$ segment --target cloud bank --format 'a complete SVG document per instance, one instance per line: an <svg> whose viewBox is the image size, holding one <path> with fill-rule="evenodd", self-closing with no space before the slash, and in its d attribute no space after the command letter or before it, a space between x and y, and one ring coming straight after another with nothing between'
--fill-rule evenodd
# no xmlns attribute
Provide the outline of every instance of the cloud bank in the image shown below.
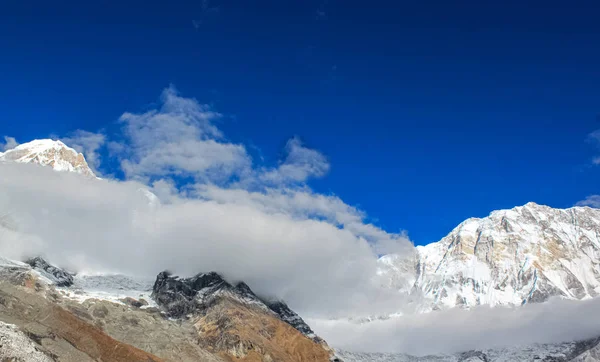
<svg viewBox="0 0 600 362"><path fill-rule="evenodd" d="M421 356L431 354L450 353L515 346L526 346L538 343L554 343L583 340L598 337L600 330L597 317L600 312L600 298L583 301L573 301L558 299L539 304L528 304L522 307L510 308L480 306L468 311L456 309L417 315L413 315L361 324L344 321L310 319L306 320L316 332L337 348L358 352L373 352L404 353Z"/></svg>
<svg viewBox="0 0 600 362"><path fill-rule="evenodd" d="M9 214L19 233L4 228L0 237L0 252L6 257L20 259L28 256L42 254L54 262L78 271L98 271L117 272L152 277L165 268L184 275L215 270L234 280L244 280L260 294L282 298L310 315L333 316L364 314L396 310L403 302L401 295L379 288L376 279L376 255L368 241L352 228L346 229L330 221L311 218L308 211L291 212L298 209L282 196L279 207L268 201L262 208L257 203L173 197L168 204L152 204L140 189L144 185L132 181L124 182L88 179L75 174L57 172L36 165L0 163L0 190L0 211Z"/></svg>

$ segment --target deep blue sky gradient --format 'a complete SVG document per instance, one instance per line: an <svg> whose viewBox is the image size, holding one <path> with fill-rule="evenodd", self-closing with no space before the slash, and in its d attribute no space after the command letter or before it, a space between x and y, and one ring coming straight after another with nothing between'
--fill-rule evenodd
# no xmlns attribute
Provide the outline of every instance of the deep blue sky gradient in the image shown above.
<svg viewBox="0 0 600 362"><path fill-rule="evenodd" d="M286 140L295 135L328 156L332 165L329 175L310 184L316 191L335 194L366 211L376 224L391 232L405 229L418 245L438 240L464 219L532 201L563 208L599 191L600 170L590 162L600 151L585 136L600 127L600 5L598 1L559 2L419 1L220 1L150 1L90 2L4 1L0 6L0 135L15 136L19 141L64 134L77 129L110 131L123 111L137 112L152 107L163 88L173 83L185 97L195 97L227 116L219 126L231 141L245 143L257 161L275 165Z"/></svg>

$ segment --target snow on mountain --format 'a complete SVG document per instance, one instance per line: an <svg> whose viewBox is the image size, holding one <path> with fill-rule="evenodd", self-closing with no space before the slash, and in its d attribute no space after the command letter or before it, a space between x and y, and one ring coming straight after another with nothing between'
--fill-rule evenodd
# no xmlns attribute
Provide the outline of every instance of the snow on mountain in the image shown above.
<svg viewBox="0 0 600 362"><path fill-rule="evenodd" d="M0 161L10 161L22 163L35 163L45 166L49 166L58 171L66 171L78 173L91 177L96 177L94 173L88 165L83 155L72 148L69 147L62 142L48 139L41 139L18 145L13 149L8 150L0 154Z"/></svg>
<svg viewBox="0 0 600 362"><path fill-rule="evenodd" d="M473 218L466 220L440 241L424 246L418 246L415 259L390 254L379 259L380 274L386 278L389 287L422 295L426 302L421 311L480 305L519 305L531 302L543 302L553 295L578 300L596 297L600 292L600 210L584 207L575 207L567 209L556 209L532 203L511 209L495 211L485 218Z"/></svg>
<svg viewBox="0 0 600 362"><path fill-rule="evenodd" d="M3 153L0 151L0 162L32 163L51 167L57 171L66 171L80 174L94 178L98 178L90 168L84 156L62 142L49 139L41 139L18 145L13 149L8 150ZM147 200L150 207L156 207L160 205L160 201L157 196L146 188L139 188L138 190ZM3 220L0 218L0 227Z"/></svg>
<svg viewBox="0 0 600 362"><path fill-rule="evenodd" d="M57 288L62 292L65 297L82 303L90 299L109 301L114 303L125 304L127 300L136 300L143 301L143 305L142 309L149 307L156 307L157 305L151 297L152 289L152 280L134 277L118 274L95 274L91 275L83 274L78 274L73 277L73 284L68 287Z"/></svg>
<svg viewBox="0 0 600 362"><path fill-rule="evenodd" d="M40 257L36 257L28 260L25 262L33 268L43 276L49 280L54 284L60 287L67 287L73 285L73 274L70 273L60 268L54 266L50 264Z"/></svg>

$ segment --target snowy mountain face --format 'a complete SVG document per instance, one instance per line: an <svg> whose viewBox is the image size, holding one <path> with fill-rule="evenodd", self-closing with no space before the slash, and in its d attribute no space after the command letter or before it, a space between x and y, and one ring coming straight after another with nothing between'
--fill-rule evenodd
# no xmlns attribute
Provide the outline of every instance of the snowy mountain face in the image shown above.
<svg viewBox="0 0 600 362"><path fill-rule="evenodd" d="M68 287L73 285L73 274L70 273L60 268L54 266L50 264L40 257L36 257L28 260L25 262L48 279L53 282L56 286L61 287Z"/></svg>
<svg viewBox="0 0 600 362"><path fill-rule="evenodd" d="M520 207L492 212L488 217L480 219L472 218L463 222L439 242L417 247L416 257L407 259L396 255L383 256L379 261L381 275L390 287L421 295L427 300L421 311L480 305L520 305L533 302L543 302L553 295L578 300L596 297L600 292L600 210L584 207L575 207L563 210L530 203Z"/></svg>
<svg viewBox="0 0 600 362"><path fill-rule="evenodd" d="M90 177L96 177L93 171L91 170L82 154L64 144L63 142L46 139L41 140L35 140L27 143L21 144L12 149L0 154L0 161L9 161L23 163L33 163L51 167L55 170L60 171L66 171L78 173Z"/></svg>

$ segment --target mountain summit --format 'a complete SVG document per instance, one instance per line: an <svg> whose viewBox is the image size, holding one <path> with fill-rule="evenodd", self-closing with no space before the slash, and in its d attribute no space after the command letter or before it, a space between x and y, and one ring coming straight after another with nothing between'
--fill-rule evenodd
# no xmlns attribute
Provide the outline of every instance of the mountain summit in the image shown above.
<svg viewBox="0 0 600 362"><path fill-rule="evenodd" d="M424 246L418 246L414 260L392 255L383 256L379 261L381 274L388 279L391 286L399 289L410 288L412 293L420 293L426 300L425 310L482 305L519 305L532 302L542 302L553 296L579 300L594 297L600 294L600 237L600 210L587 207L574 207L566 209L558 209L531 203L508 210L493 211L488 217L467 219L440 241ZM408 281L401 285L394 280Z"/></svg>
<svg viewBox="0 0 600 362"><path fill-rule="evenodd" d="M8 150L0 154L0 161L10 161L22 163L32 163L39 164L43 166L49 166L58 171L66 171L78 173L90 177L97 177L90 168L83 155L72 148L57 140L45 139L41 139L18 145L13 149Z"/></svg>

